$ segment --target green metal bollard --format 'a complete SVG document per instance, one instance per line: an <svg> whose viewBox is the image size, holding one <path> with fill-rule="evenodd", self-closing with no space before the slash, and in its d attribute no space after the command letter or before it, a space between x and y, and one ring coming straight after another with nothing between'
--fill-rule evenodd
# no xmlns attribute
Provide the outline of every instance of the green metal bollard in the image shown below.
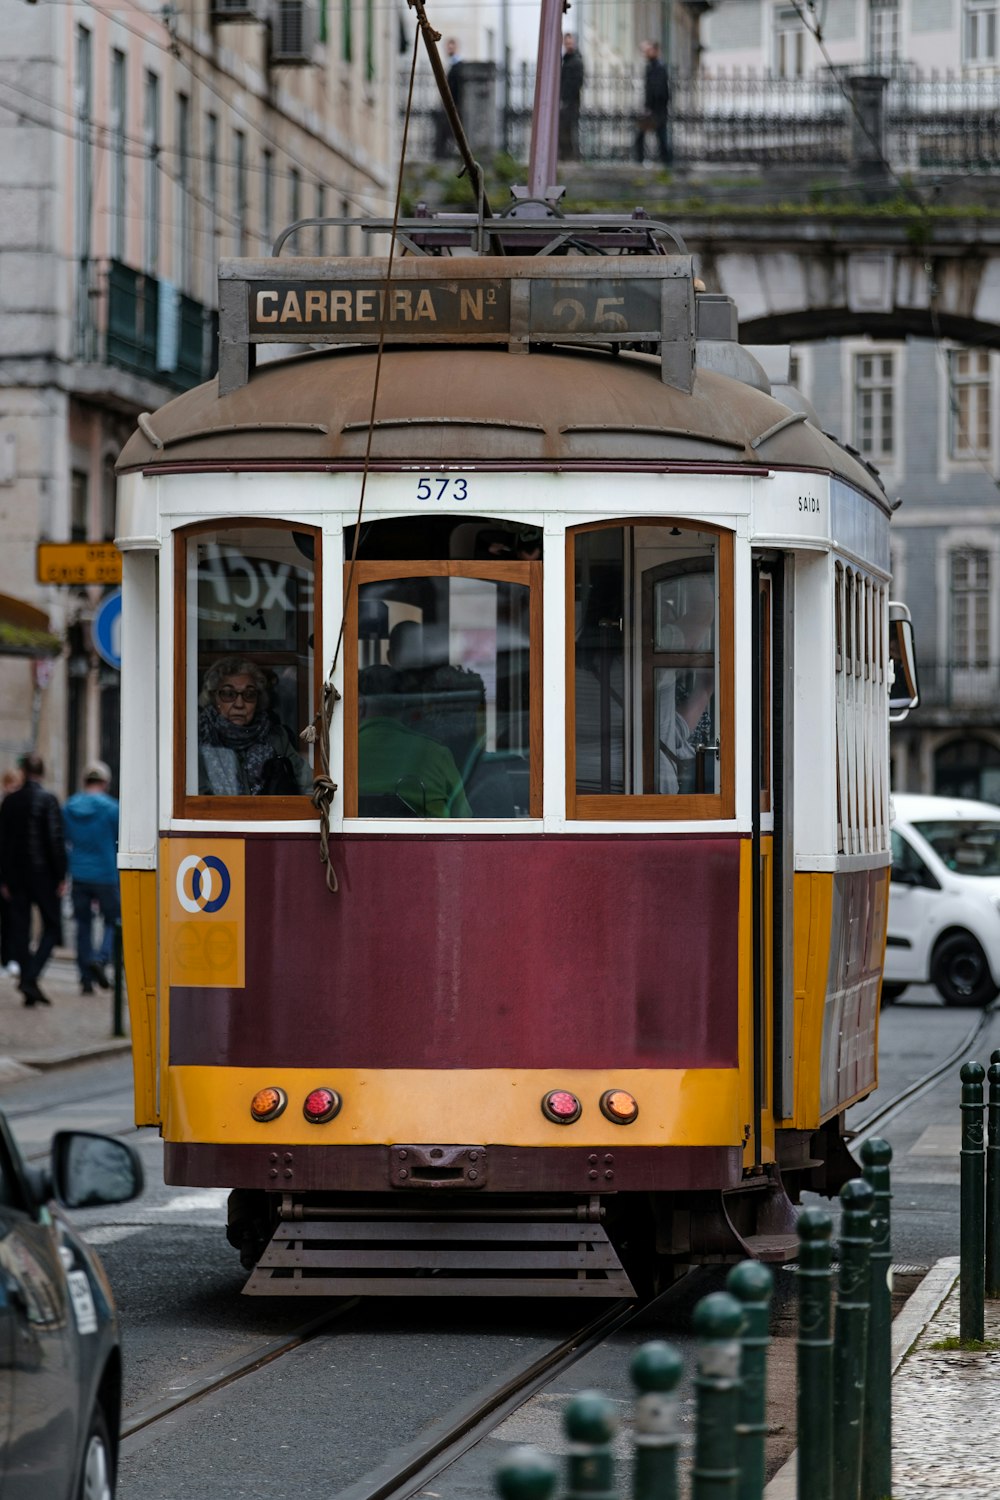
<svg viewBox="0 0 1000 1500"><path fill-rule="evenodd" d="M740 1478L737 1429L740 1392L740 1335L743 1324L743 1307L727 1292L714 1292L702 1299L695 1308L693 1321L695 1332L699 1339L698 1368L695 1380L697 1411L694 1467L692 1471L692 1500L738 1500Z"/></svg>
<svg viewBox="0 0 1000 1500"><path fill-rule="evenodd" d="M799 1289L799 1325L797 1347L797 1423L799 1456L797 1482L797 1500L833 1500L833 1434L832 1397L833 1342L830 1329L832 1278L832 1216L825 1210L808 1206L800 1212L797 1224L799 1239L799 1262L797 1274Z"/></svg>
<svg viewBox="0 0 1000 1500"><path fill-rule="evenodd" d="M986 1175L985 1276L985 1296L992 1299L1000 1298L1000 1050L992 1052L988 1078L989 1087L987 1119Z"/></svg>
<svg viewBox="0 0 1000 1500"><path fill-rule="evenodd" d="M123 999L124 986L123 981L123 948L122 925L120 920L115 923L113 943L113 970L114 974L113 993L113 1036L117 1038L125 1035L124 1022Z"/></svg>
<svg viewBox="0 0 1000 1500"><path fill-rule="evenodd" d="M861 1152L864 1178L873 1189L872 1242L870 1257L868 1343L865 1394L861 1494L862 1500L888 1500L891 1491L892 1416L891 1387L891 1354L892 1288L890 1214L891 1193L890 1174L892 1146L883 1139L873 1138L862 1143Z"/></svg>
<svg viewBox="0 0 1000 1500"><path fill-rule="evenodd" d="M860 1178L845 1183L841 1190L842 1219L839 1243L840 1261L835 1318L833 1365L833 1419L835 1436L833 1478L835 1500L859 1500L864 1422L869 1303L869 1272L874 1194L869 1184Z"/></svg>
<svg viewBox="0 0 1000 1500"><path fill-rule="evenodd" d="M739 1500L760 1500L765 1486L765 1443L767 1432L766 1401L767 1353L770 1342L770 1303L774 1282L773 1274L767 1266L758 1261L746 1261L734 1267L727 1277L727 1288L743 1306L744 1325L741 1337L741 1389L739 1401L738 1446L740 1477L738 1492Z"/></svg>
<svg viewBox="0 0 1000 1500"><path fill-rule="evenodd" d="M636 1403L634 1435L636 1453L633 1474L633 1500L679 1500L677 1464L680 1435L680 1416L677 1389L683 1370L683 1361L677 1349L661 1340L642 1345L632 1359L630 1371L633 1382L640 1393Z"/></svg>
<svg viewBox="0 0 1000 1500"><path fill-rule="evenodd" d="M549 1456L530 1446L521 1446L512 1450L497 1469L495 1477L495 1487L503 1500L549 1500L555 1490L558 1478L558 1470L555 1463Z"/></svg>
<svg viewBox="0 0 1000 1500"><path fill-rule="evenodd" d="M983 1126L984 1092L983 1088L984 1070L978 1062L967 1062L961 1069L961 1109L962 1113L960 1205L960 1339L982 1341L984 1336L985 1238L984 1213L984 1149Z"/></svg>
<svg viewBox="0 0 1000 1500"><path fill-rule="evenodd" d="M616 1500L612 1443L618 1424L614 1403L597 1391L583 1391L573 1398L567 1407L564 1419L564 1428L570 1441L570 1454L568 1458L566 1500Z"/></svg>

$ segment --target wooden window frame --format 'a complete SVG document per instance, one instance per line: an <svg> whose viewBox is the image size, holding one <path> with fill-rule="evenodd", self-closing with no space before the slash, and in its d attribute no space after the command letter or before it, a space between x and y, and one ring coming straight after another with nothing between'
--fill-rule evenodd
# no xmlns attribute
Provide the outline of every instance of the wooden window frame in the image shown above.
<svg viewBox="0 0 1000 1500"><path fill-rule="evenodd" d="M637 821L663 821L726 820L735 817L735 729L734 534L727 529L694 519L679 517L621 517L570 527L566 535L566 815L568 820ZM719 694L720 790L715 794L660 794L579 793L576 788L575 611L575 538L597 530L676 526L714 536L717 543L719 594L717 645L719 660Z"/></svg>
<svg viewBox="0 0 1000 1500"><path fill-rule="evenodd" d="M314 543L313 576L313 702L317 709L321 701L323 651L322 636L322 528L277 518L222 516L190 525L173 532L175 613L174 617L173 686L174 716L173 755L173 817L222 821L300 821L316 816L309 794L244 796L222 796L188 793L186 785L187 751L187 563L189 543L208 533L241 530L283 530L310 535ZM314 750L312 760L312 770L316 770Z"/></svg>
<svg viewBox="0 0 1000 1500"><path fill-rule="evenodd" d="M543 565L540 561L416 560L401 561L355 561L352 571L350 562L344 564L345 591L344 634L344 758L345 818L358 818L358 609L359 589L363 584L407 578L456 577L495 583L508 582L529 588L529 819L541 819L543 811L543 616L542 599ZM407 820L422 825L429 823L444 830L453 820L437 818ZM523 819L475 819L505 826L523 823Z"/></svg>

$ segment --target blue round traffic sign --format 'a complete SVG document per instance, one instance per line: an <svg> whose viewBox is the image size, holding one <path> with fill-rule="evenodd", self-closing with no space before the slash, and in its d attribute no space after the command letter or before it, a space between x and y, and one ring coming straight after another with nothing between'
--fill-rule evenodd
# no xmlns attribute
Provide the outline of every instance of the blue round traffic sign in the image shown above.
<svg viewBox="0 0 1000 1500"><path fill-rule="evenodd" d="M121 639L122 605L121 588L108 594L100 603L94 617L91 630L94 648L105 663L116 670L121 669Z"/></svg>

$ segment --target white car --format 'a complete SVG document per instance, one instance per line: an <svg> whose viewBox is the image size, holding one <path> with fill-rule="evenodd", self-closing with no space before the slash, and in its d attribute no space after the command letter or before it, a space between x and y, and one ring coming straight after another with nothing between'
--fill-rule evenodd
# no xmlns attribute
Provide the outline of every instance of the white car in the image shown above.
<svg viewBox="0 0 1000 1500"><path fill-rule="evenodd" d="M887 943L882 994L883 1002L896 999L909 983L934 983L946 1004L985 1006L1000 992L1000 805L948 797L899 794L893 796L892 861Z"/></svg>

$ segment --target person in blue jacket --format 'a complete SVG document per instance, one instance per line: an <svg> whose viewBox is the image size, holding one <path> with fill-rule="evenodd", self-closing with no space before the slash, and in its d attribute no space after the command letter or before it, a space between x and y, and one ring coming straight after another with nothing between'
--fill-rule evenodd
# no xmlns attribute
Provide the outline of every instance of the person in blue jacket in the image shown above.
<svg viewBox="0 0 1000 1500"><path fill-rule="evenodd" d="M121 916L117 854L119 803L107 793L111 779L110 768L103 762L94 760L85 769L83 788L66 802L63 813L72 889L72 900L77 936L77 955L82 994L93 994L95 982L105 989L111 987L107 969L111 956L115 926ZM100 948L95 952L93 944L93 919L98 910L103 920L103 937Z"/></svg>

